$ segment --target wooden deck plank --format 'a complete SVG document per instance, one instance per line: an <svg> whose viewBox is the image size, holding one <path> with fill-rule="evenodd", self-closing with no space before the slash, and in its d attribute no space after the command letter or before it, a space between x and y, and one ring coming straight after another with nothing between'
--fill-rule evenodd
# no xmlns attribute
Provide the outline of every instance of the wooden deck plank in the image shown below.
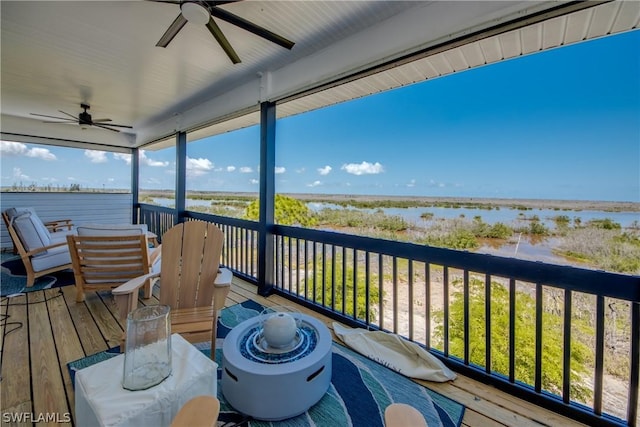
<svg viewBox="0 0 640 427"><path fill-rule="evenodd" d="M48 300L48 304L49 315L55 343L55 347L57 352L69 409L69 413L73 413L75 398L74 389L69 372L67 367L67 363L77 360L85 356L79 337L75 332L75 328L62 292L57 289L44 291Z"/></svg>
<svg viewBox="0 0 640 427"><path fill-rule="evenodd" d="M56 413L61 419L66 414L70 414L69 408L64 390L64 384L59 366L58 356L56 352L51 324L44 292L40 291L27 293L29 324L29 337L33 402L33 409L34 415L38 420L42 414L50 415ZM37 425L58 425L54 422L42 422ZM61 423L65 425L72 425L69 423Z"/></svg>
<svg viewBox="0 0 640 427"><path fill-rule="evenodd" d="M63 288L64 298L76 332L85 355L95 354L101 351L108 349L108 346L98 327L94 321L88 308L85 303L77 303L75 300L75 287L71 286L67 286ZM93 291L87 294L94 294Z"/></svg>
<svg viewBox="0 0 640 427"><path fill-rule="evenodd" d="M32 412L29 353L29 340L26 296L18 296L7 299L7 321L2 351L1 370L0 375L2 379L0 383L1 409L3 413L9 413Z"/></svg>
<svg viewBox="0 0 640 427"><path fill-rule="evenodd" d="M114 316L109 309L103 302L99 292L87 293L85 303L94 320L106 342L108 348L114 347L120 345L120 343L124 329L119 324L117 320L117 316Z"/></svg>

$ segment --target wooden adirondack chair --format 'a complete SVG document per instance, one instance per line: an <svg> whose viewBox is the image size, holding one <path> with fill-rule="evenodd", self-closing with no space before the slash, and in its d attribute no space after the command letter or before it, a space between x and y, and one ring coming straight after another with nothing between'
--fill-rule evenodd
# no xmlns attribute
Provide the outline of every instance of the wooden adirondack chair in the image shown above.
<svg viewBox="0 0 640 427"><path fill-rule="evenodd" d="M232 277L231 271L219 267L223 241L223 233L218 227L211 223L200 221L189 221L173 227L162 236L162 246L161 271L138 277L113 290L122 321L126 323L126 316L137 307L137 291L148 279L160 279L159 303L171 306L171 332L180 334L191 343L211 340L211 357L215 359L215 346L218 311L224 307L225 300L230 288Z"/></svg>

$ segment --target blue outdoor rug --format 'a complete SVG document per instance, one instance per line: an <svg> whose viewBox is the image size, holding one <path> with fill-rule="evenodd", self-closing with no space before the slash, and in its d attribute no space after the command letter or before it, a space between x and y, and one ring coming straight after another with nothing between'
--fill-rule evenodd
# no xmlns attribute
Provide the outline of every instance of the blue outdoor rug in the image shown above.
<svg viewBox="0 0 640 427"><path fill-rule="evenodd" d="M310 426L325 427L358 426L367 427L384 426L384 409L392 403L407 403L419 410L424 416L429 426L460 427L465 409L463 405L423 386L337 343L333 343L332 381L329 389L323 398L305 413L296 417L277 422L267 422L248 419L238 413L227 403L221 391L221 384L218 382L218 395L221 405L218 425L231 424L246 421L240 425L261 427L266 426L289 427ZM221 310L218 328L218 340L216 348L216 360L220 367L222 356L222 342L231 329L243 321L260 314L265 307L251 300ZM119 354L118 349L114 348L67 364L73 381L75 371ZM196 345L206 356L210 355L208 342ZM217 372L219 382L221 377L221 369Z"/></svg>
<svg viewBox="0 0 640 427"><path fill-rule="evenodd" d="M72 269L57 272L37 278L32 287L26 287L26 271L23 263L20 257L9 253L2 253L0 258L1 262L0 269L0 297L6 297L16 295L23 293L59 287L69 285L73 285L75 281Z"/></svg>

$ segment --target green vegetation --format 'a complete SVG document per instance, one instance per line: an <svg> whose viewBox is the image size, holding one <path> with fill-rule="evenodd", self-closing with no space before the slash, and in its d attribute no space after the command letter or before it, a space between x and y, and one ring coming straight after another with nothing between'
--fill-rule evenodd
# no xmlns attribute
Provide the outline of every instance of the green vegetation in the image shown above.
<svg viewBox="0 0 640 427"><path fill-rule="evenodd" d="M337 251L327 256L325 269L323 269L321 257L316 260L316 272L310 277L302 280L300 294L304 294L304 286L307 287L308 294L312 295L313 301L328 307L333 306L336 311L342 311L348 315L361 320L366 320L367 308L367 290L366 277L363 268L358 269L357 277L354 285L354 278L353 259L347 259L347 268L343 272L343 256L342 251ZM368 289L370 307L376 307L380 299L380 294L377 286L378 276L373 273L370 277L370 285ZM374 312L369 311L369 321L374 323L377 319ZM308 265L308 271L313 271L313 265ZM355 314L354 311L354 287L355 291ZM352 258L348 253L347 258ZM331 262L333 257L336 262ZM323 299L323 287L325 290ZM331 278L335 276L335 281ZM336 267L334 272L333 265ZM323 278L325 282L323 286Z"/></svg>
<svg viewBox="0 0 640 427"><path fill-rule="evenodd" d="M275 204L274 208L275 222L282 225L294 225L308 227L316 225L317 221L308 208L305 203L291 197L278 194L275 197ZM247 206L245 213L245 219L257 221L259 218L259 200L255 199Z"/></svg>
<svg viewBox="0 0 640 427"><path fill-rule="evenodd" d="M369 229L382 232L399 232L406 231L409 227L409 223L400 216L392 215L386 215L380 210L370 213L352 209L336 209L324 208L317 214L318 226L328 226L340 228L348 227L363 230Z"/></svg>
<svg viewBox="0 0 640 427"><path fill-rule="evenodd" d="M469 322L469 354L470 362L479 366L485 366L486 336L489 332L491 339L491 369L500 374L509 375L509 294L507 288L496 282L491 282L491 331L485 329L485 285L483 280L472 277L469 282ZM534 385L535 361L535 298L524 292L516 292L515 333L516 380ZM563 321L562 316L546 307L543 312L542 361L542 388L557 394L561 394L563 381L562 364L563 335L562 330ZM591 392L583 381L589 371L589 367L592 362L592 353L586 344L573 338L571 344L571 398L583 401L589 398ZM449 312L449 353L455 356L464 357L464 296L460 279L452 283L455 289L452 296ZM440 320L434 331L436 347L441 347L444 339L444 326ZM579 328L593 330L584 319L575 318L571 321ZM435 319L443 319L443 312L434 312Z"/></svg>
<svg viewBox="0 0 640 427"><path fill-rule="evenodd" d="M624 232L618 229L610 229L597 226L577 229L568 233L560 244L557 252L561 255L592 266L596 268L609 271L633 274L640 274L640 235Z"/></svg>

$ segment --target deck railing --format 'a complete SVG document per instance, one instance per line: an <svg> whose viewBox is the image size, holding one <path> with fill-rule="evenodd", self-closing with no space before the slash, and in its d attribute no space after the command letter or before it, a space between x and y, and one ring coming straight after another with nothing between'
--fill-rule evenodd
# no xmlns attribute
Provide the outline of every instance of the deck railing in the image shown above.
<svg viewBox="0 0 640 427"><path fill-rule="evenodd" d="M512 394L591 425L638 425L638 392L640 361L640 277L573 267L547 264L311 229L274 225L269 230L274 240L274 292L350 325L396 333L422 345L458 372L498 387ZM198 219L216 223L226 233L222 263L247 280L258 283L258 222L187 212L184 219ZM141 219L155 232L161 236L172 209L140 205ZM616 377L607 373L615 367ZM609 395L613 389L624 391Z"/></svg>

